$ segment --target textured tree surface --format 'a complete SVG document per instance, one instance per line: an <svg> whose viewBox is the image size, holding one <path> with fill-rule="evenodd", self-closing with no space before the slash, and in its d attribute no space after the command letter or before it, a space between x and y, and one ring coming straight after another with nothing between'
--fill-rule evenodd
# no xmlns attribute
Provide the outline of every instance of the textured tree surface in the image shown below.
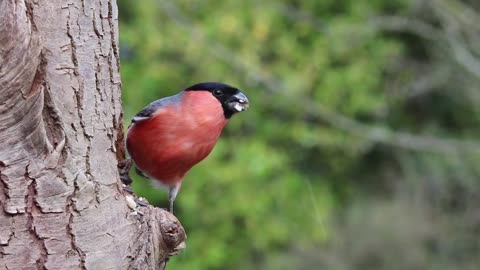
<svg viewBox="0 0 480 270"><path fill-rule="evenodd" d="M56 0L48 1L0 0L0 269L162 269L166 258L176 252L185 239L185 234L177 219L166 211L148 206L132 211L128 206L119 178L117 163L124 157L122 128L121 85L119 73L117 10L115 2L104 0L94 1Z"/></svg>

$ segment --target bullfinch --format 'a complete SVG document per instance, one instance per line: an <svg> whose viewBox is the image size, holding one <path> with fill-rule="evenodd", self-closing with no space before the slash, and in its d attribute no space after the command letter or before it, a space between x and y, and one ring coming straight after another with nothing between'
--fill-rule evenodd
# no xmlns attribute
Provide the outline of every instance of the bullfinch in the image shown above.
<svg viewBox="0 0 480 270"><path fill-rule="evenodd" d="M175 199L181 187L184 177L191 168L208 156L214 147L223 129L234 114L246 110L249 106L249 100L239 89L223 83L213 82L204 82L189 87L172 96L162 98L152 102L134 116L128 129L126 141L127 150L133 161L139 174L151 179L155 187L169 189L169 211L173 213L173 207Z"/></svg>

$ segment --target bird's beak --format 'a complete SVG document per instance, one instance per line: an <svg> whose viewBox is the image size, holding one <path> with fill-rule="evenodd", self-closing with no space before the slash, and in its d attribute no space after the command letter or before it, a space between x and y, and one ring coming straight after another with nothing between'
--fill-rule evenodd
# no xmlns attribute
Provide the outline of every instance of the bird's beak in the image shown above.
<svg viewBox="0 0 480 270"><path fill-rule="evenodd" d="M227 104L228 106L232 111L239 112L243 111L249 108L249 101L247 97L241 92L236 93L238 94L233 95L227 100Z"/></svg>

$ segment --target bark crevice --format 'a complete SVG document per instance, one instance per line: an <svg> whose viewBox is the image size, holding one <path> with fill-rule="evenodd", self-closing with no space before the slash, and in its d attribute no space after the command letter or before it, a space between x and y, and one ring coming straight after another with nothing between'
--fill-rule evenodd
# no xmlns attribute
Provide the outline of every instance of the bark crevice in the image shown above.
<svg viewBox="0 0 480 270"><path fill-rule="evenodd" d="M75 236L74 232L72 227L74 223L74 215L80 214L75 205L74 200L77 196L78 192L80 188L79 188L77 180L80 174L79 172L75 177L73 181L74 189L71 195L67 197L67 202L65 211L67 214L68 222L66 226L66 233L70 241L70 249L67 255L71 256L75 255L78 259L80 269L85 269L85 253L76 245Z"/></svg>
<svg viewBox="0 0 480 270"><path fill-rule="evenodd" d="M35 216L39 215L42 211L38 204L36 200L37 193L36 188L36 179L30 176L29 172L29 168L30 164L25 167L25 178L29 179L28 192L26 199L26 208L25 212L27 216L26 230L30 233L33 243L39 251L39 255L35 262L37 269L43 269L48 259L48 251L44 240L38 233L35 227Z"/></svg>

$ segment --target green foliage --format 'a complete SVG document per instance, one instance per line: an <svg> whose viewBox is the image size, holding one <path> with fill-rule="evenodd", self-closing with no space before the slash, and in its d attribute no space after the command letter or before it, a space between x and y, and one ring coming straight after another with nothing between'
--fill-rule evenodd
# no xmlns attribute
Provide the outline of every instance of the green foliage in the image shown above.
<svg viewBox="0 0 480 270"><path fill-rule="evenodd" d="M464 91L450 93L446 84L417 97L404 90L422 74L434 73L446 66L452 69L452 60L442 55L444 48L404 33L395 34L379 31L384 25L371 23L376 16L415 14L411 0L340 1L233 1L162 1L144 0L141 5L133 1L120 0L121 67L125 117L126 121L150 101L176 93L184 87L203 81L221 81L237 86L245 92L251 101L251 109L233 118L211 155L188 174L176 202L176 213L188 232L187 251L172 260L170 268L179 269L277 269L313 269L319 259L327 269L387 269L389 265L397 265L394 260L397 249L409 249L399 254L409 255L416 242L403 241L403 233L427 237L423 227L415 229L409 224L391 224L407 207L394 210L392 215L383 215L375 225L367 220L391 211L365 202L364 197L375 197L381 205L384 198L396 194L397 186L404 186L431 199L434 206L441 209L457 196L447 197L453 181L459 189L478 187L475 180L480 173L475 164L479 156L445 151L443 144L464 145L448 140L429 144L429 138L401 137L394 130L433 134L462 140L476 134L474 126L479 122L478 110L468 93L471 84L463 77L456 77ZM145 180L135 176L134 190L156 205L167 207L166 193L152 189ZM400 234L371 243L376 247L367 250L381 257L379 267L375 262L358 265L368 254L359 251L375 237L375 232L362 227L372 225L384 237L394 229ZM418 258L411 264L397 264L405 269L427 269L433 253L420 247ZM359 252L357 257L333 256L349 262L326 263L332 252ZM349 249L331 243L357 239L357 243ZM341 226L330 226L340 212L346 215ZM359 216L351 217L351 204L361 203ZM424 195L429 185L443 192ZM346 232L354 234L347 240L338 235ZM422 150L416 145L419 140L428 144ZM316 257L322 248L328 251L324 257ZM390 247L396 248L391 253L382 252ZM428 66L427 72L419 67ZM373 215L361 215L373 211Z"/></svg>

